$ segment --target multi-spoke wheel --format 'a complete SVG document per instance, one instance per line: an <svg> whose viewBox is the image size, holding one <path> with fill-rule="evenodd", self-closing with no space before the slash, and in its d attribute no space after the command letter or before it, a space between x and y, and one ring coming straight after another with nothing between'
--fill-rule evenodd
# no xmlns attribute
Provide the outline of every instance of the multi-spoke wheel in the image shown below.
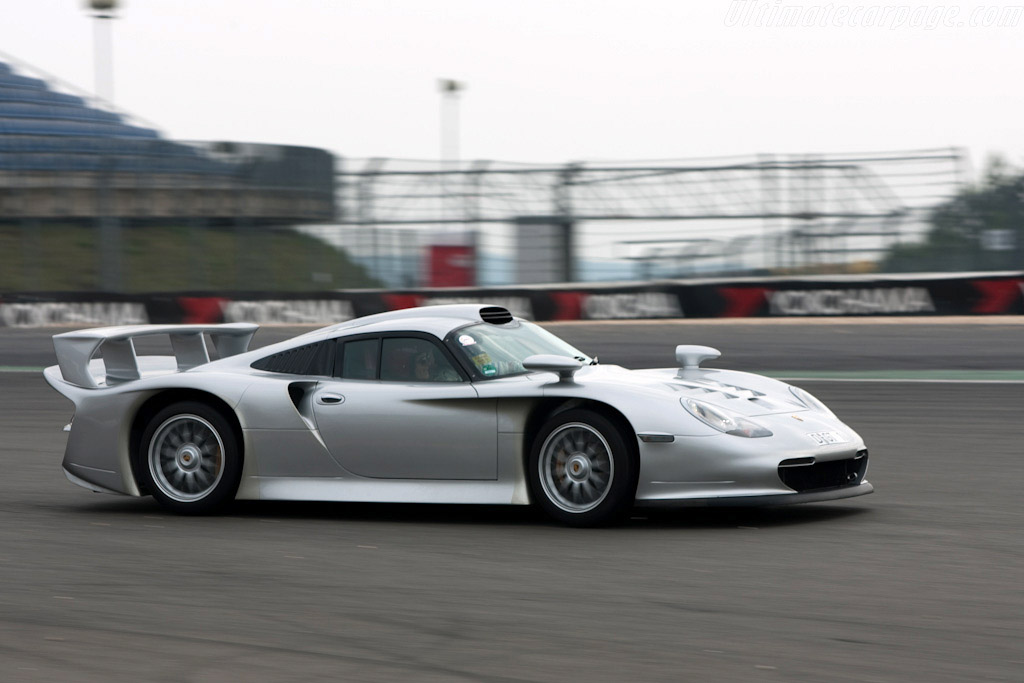
<svg viewBox="0 0 1024 683"><path fill-rule="evenodd" d="M164 408L150 420L143 434L139 449L141 474L149 490L160 503L176 512L197 513L209 512L232 499L238 487L241 473L241 457L234 433L230 425L220 413L206 404L195 402L181 402Z"/></svg>
<svg viewBox="0 0 1024 683"><path fill-rule="evenodd" d="M632 504L636 486L637 467L633 449L629 448L618 428L602 415L586 410L571 410L557 415L546 423L535 440L529 462L529 478L534 499L550 515L560 521L575 525L597 525L613 521L625 513Z"/></svg>

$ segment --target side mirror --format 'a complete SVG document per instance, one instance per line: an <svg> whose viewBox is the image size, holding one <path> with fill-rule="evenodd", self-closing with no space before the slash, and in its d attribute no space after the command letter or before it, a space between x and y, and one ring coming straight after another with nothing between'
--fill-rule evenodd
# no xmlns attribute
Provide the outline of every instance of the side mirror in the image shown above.
<svg viewBox="0 0 1024 683"><path fill-rule="evenodd" d="M574 375L582 366L581 362L573 358L563 356L546 354L540 354L527 357L523 362L523 367L528 370L533 371L546 371L558 373L559 378L563 381L571 381Z"/></svg>
<svg viewBox="0 0 1024 683"><path fill-rule="evenodd" d="M700 363L706 360L718 359L721 355L720 351L712 347L695 345L678 345L675 351L676 361L682 367L676 377L682 378L682 377L693 374L699 369Z"/></svg>

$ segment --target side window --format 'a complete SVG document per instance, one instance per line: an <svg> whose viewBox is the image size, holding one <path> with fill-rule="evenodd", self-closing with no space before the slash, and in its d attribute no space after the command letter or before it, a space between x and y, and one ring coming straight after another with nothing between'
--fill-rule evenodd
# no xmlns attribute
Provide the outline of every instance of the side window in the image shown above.
<svg viewBox="0 0 1024 683"><path fill-rule="evenodd" d="M280 373L304 375L331 375L331 368L334 356L334 340L327 340L303 346L274 354L255 361L250 365L254 369Z"/></svg>
<svg viewBox="0 0 1024 683"><path fill-rule="evenodd" d="M437 346L428 340L417 338L384 338L382 342L380 379L388 381L417 382L458 382L462 380L459 374Z"/></svg>
<svg viewBox="0 0 1024 683"><path fill-rule="evenodd" d="M341 362L340 376L345 379L377 379L378 354L380 339L365 339L347 342L338 347L341 354Z"/></svg>

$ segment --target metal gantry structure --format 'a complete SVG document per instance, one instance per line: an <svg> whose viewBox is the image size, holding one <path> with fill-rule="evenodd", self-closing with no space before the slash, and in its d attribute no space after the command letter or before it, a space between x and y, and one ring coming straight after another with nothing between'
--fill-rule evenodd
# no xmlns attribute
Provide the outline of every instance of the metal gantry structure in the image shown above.
<svg viewBox="0 0 1024 683"><path fill-rule="evenodd" d="M554 225L571 225L573 274L576 280L618 280L777 272L849 272L868 268L894 245L919 239L927 229L928 213L964 187L968 176L966 154L958 148L875 153L762 155L682 160L626 162L579 162L551 165L482 161L451 163L378 158L366 159L339 158L337 174L338 224L318 229L321 235L346 249L389 286L423 285L418 269L425 244L457 234L470 235L478 253L478 284L515 285L516 223L525 218L545 217Z"/></svg>

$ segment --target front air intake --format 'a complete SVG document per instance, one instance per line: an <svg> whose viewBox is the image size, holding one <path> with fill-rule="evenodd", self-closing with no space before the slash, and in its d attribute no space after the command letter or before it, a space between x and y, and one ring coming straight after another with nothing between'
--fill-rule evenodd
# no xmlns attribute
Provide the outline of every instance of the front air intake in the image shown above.
<svg viewBox="0 0 1024 683"><path fill-rule="evenodd" d="M500 307L485 307L480 310L480 317L485 322L498 325L508 323L513 321L513 316L507 309Z"/></svg>
<svg viewBox="0 0 1024 683"><path fill-rule="evenodd" d="M857 486L862 482L868 466L868 450L861 450L852 458L831 461L815 462L814 458L801 458L785 460L778 467L779 477L786 486L798 492L803 492Z"/></svg>

